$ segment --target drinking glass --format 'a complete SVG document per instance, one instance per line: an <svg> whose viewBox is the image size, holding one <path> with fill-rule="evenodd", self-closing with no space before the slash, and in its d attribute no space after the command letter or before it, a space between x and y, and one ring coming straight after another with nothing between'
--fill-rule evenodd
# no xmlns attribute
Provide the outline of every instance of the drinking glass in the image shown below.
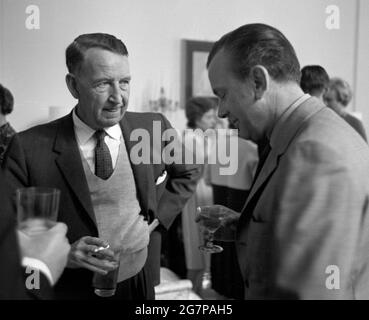
<svg viewBox="0 0 369 320"><path fill-rule="evenodd" d="M220 228L223 217L219 215L219 216L212 215L209 209L205 211L201 210L199 214L201 218L199 222L204 231L205 244L198 247L202 251L203 251L211 253L219 253L223 251L222 247L213 243L214 237L214 233Z"/></svg>
<svg viewBox="0 0 369 320"><path fill-rule="evenodd" d="M93 283L94 291L95 294L101 297L109 297L114 296L116 289L119 270L120 252L121 251L115 251L114 254L114 260L118 263L118 267L115 269L109 272L105 275L100 274L95 272L94 275L92 283Z"/></svg>
<svg viewBox="0 0 369 320"><path fill-rule="evenodd" d="M27 188L16 189L16 201L17 213L18 229L29 235L42 232L54 226L57 219L60 197L60 191L54 188L34 187Z"/></svg>

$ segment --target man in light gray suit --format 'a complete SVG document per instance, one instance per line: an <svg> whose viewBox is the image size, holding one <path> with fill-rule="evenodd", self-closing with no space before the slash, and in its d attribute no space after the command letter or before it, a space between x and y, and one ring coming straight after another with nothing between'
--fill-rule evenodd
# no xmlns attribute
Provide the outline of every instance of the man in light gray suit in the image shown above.
<svg viewBox="0 0 369 320"><path fill-rule="evenodd" d="M300 66L293 47L281 32L272 27L261 24L249 24L241 27L223 36L214 46L208 58L209 77L214 93L219 97L219 114L237 125L240 136L258 143L261 150L261 160L249 195L241 214L223 207L199 208L211 211L214 217L225 212L228 214L221 224L237 226L236 242L238 258L244 281L246 299L369 299L369 221L368 209L369 189L369 150L363 139L343 120L316 98L303 93L299 86Z"/></svg>

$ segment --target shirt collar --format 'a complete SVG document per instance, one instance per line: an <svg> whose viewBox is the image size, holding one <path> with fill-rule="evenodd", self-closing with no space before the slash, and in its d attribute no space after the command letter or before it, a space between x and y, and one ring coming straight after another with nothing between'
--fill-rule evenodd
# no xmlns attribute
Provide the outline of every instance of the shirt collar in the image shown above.
<svg viewBox="0 0 369 320"><path fill-rule="evenodd" d="M111 127L105 128L104 129L109 136L113 139L119 141L120 141L122 134L121 128L119 124L119 123Z"/></svg>
<svg viewBox="0 0 369 320"><path fill-rule="evenodd" d="M96 130L93 129L86 124L78 117L76 113L76 109L74 109L72 114L76 135L79 142L82 145L86 144L91 138L94 134ZM122 132L119 124L117 124L111 127L105 128L104 127L105 132L113 139L120 141L121 135L122 137Z"/></svg>

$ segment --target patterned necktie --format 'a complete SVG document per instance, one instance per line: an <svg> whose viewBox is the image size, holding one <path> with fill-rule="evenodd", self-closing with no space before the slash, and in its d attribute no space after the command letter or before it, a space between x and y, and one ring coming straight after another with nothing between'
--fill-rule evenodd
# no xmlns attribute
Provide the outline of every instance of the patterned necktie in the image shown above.
<svg viewBox="0 0 369 320"><path fill-rule="evenodd" d="M105 180L109 178L113 172L112 160L111 155L109 149L104 140L105 136L107 135L104 130L100 129L95 132L95 136L97 143L95 149L95 175L101 179Z"/></svg>
<svg viewBox="0 0 369 320"><path fill-rule="evenodd" d="M257 167L252 184L250 191L255 183L260 172L271 150L271 148L268 140L265 139L265 140L258 144L259 161Z"/></svg>

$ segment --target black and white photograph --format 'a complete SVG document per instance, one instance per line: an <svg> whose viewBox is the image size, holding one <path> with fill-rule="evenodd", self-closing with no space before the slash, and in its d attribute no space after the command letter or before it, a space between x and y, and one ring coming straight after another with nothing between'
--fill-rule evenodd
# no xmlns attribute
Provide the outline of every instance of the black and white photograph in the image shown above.
<svg viewBox="0 0 369 320"><path fill-rule="evenodd" d="M132 316L149 317L235 315L251 300L369 300L369 68L369 0L153 0L0 0L0 302L14 300L93 301L113 304L124 301Z"/></svg>

